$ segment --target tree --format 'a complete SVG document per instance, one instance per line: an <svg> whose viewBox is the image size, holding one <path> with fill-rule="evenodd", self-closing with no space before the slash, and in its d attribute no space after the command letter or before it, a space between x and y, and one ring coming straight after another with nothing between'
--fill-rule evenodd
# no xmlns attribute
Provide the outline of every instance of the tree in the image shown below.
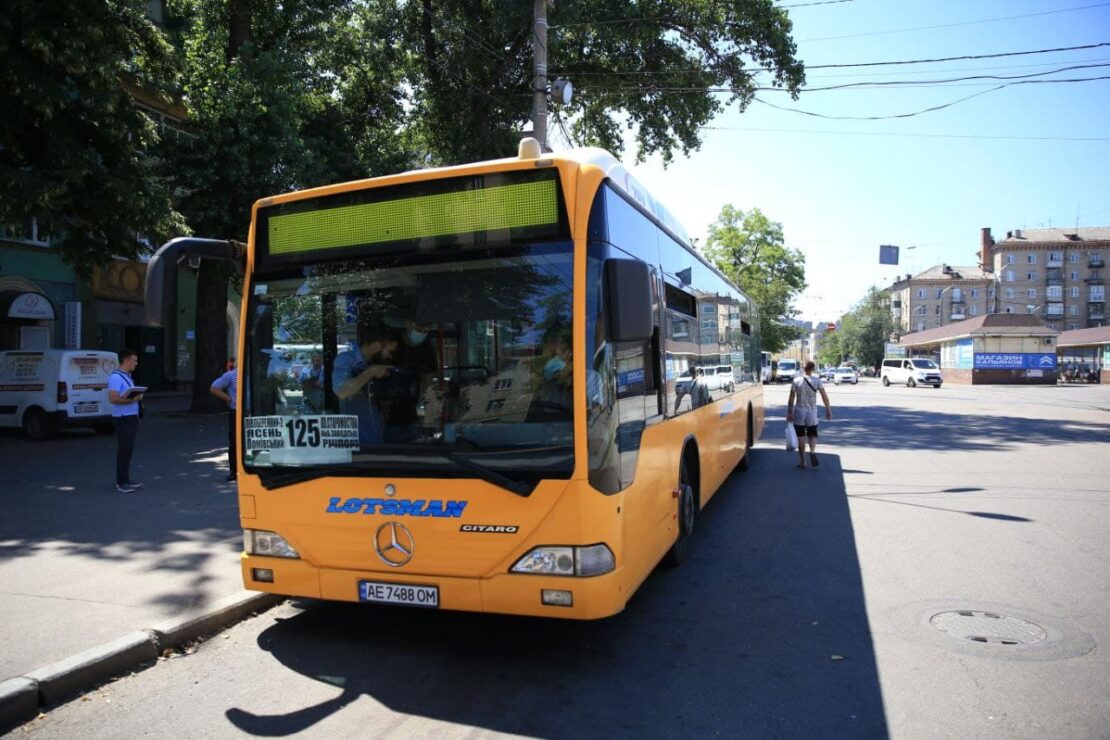
<svg viewBox="0 0 1110 740"><path fill-rule="evenodd" d="M839 320L837 332L825 334L818 354L823 362L835 365L847 360L852 360L862 367L879 365L885 354L885 346L895 328L895 322L891 313L888 292L873 286L864 298Z"/></svg>
<svg viewBox="0 0 1110 740"><path fill-rule="evenodd" d="M415 160L396 133L405 119L400 89L400 57L382 2L353 3L348 0L303 0L283 3L253 0L181 0L175 8L178 18L188 19L178 36L183 94L188 112L189 134L166 156L178 185L177 204L195 233L207 237L246 240L253 202L268 195L402 169ZM225 360L227 266L203 260L198 274L196 380L192 405L194 410L215 410L205 380L219 375Z"/></svg>
<svg viewBox="0 0 1110 740"><path fill-rule="evenodd" d="M762 349L772 353L780 351L800 335L802 331L786 322L794 313L791 303L806 287L804 255L797 250L784 246L782 224L770 221L757 207L745 212L726 204L715 223L710 226L705 253L712 262L756 302L759 310Z"/></svg>
<svg viewBox="0 0 1110 740"><path fill-rule="evenodd" d="M35 219L40 233L48 233L62 257L87 279L94 267L105 264L115 255L133 258L146 248L139 237L155 240L183 232L184 224L172 208L168 180L159 174L153 151L159 139L152 121L131 101L128 88L159 89L168 73L171 53L162 36L146 16L147 3L139 0L106 0L88 3L62 3L15 0L0 15L0 93L6 105L0 120L0 224L11 225Z"/></svg>
<svg viewBox="0 0 1110 740"><path fill-rule="evenodd" d="M576 91L574 100L556 112L555 126L569 122L573 138L583 145L598 145L619 154L624 150L624 129L634 130L639 159L657 153L668 163L676 151L687 153L700 147L702 127L734 101L742 111L754 98L757 72L772 73L766 82L796 93L805 80L803 66L796 58L788 13L770 0L724 3L707 0L657 0L635 3L624 0L565 0L550 7L548 44L550 77L563 76L573 81ZM505 156L515 150L517 140L532 114L532 3L515 0L425 0L397 4L407 47L415 50L409 76L417 131L433 159L455 162Z"/></svg>

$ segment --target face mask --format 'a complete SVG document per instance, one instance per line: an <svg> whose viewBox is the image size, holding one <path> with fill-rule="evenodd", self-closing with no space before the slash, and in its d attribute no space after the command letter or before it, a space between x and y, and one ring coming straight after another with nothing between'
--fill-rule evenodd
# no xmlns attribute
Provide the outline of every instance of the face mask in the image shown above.
<svg viewBox="0 0 1110 740"><path fill-rule="evenodd" d="M411 345L415 345L419 344L426 338L427 334L426 332L421 332L412 330L408 332L408 338Z"/></svg>
<svg viewBox="0 0 1110 740"><path fill-rule="evenodd" d="M544 379L550 379L563 370L566 366L566 362L559 357L554 357L546 363L543 370Z"/></svg>

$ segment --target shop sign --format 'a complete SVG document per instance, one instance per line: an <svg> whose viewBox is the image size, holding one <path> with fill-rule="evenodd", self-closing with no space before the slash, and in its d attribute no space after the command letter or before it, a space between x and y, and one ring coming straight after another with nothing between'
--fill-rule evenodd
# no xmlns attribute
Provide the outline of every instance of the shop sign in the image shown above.
<svg viewBox="0 0 1110 740"><path fill-rule="evenodd" d="M18 296L11 302L8 312L8 318L32 319L41 320L54 320L56 317L50 300L40 293L25 293Z"/></svg>
<svg viewBox="0 0 1110 740"><path fill-rule="evenodd" d="M974 366L978 369L1017 369L1056 370L1056 355L1049 353L974 353Z"/></svg>

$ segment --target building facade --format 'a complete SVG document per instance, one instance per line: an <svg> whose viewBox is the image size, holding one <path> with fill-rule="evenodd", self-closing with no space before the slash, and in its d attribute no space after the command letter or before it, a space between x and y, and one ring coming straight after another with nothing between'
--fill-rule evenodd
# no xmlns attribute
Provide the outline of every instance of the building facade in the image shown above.
<svg viewBox="0 0 1110 740"><path fill-rule="evenodd" d="M1021 313L1035 315L1045 320L1049 327L1061 331L1069 331L1106 326L1106 260L1110 253L1110 227L1089 227L1072 229L1032 229L1007 232L1006 238L996 242L991 239L989 228L984 230L984 243L989 241L990 263L998 282L998 312L1003 313Z"/></svg>
<svg viewBox="0 0 1110 740"><path fill-rule="evenodd" d="M891 310L896 326L900 327L900 334L925 331L994 312L995 296L993 275L979 267L951 266L942 263L916 275L907 275L891 287Z"/></svg>

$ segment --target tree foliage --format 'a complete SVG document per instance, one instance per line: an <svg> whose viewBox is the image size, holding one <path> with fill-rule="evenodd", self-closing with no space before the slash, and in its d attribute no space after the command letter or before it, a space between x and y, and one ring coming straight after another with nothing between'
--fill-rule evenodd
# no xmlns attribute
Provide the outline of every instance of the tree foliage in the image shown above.
<svg viewBox="0 0 1110 740"><path fill-rule="evenodd" d="M794 313L791 301L805 289L805 257L800 251L784 246L782 224L771 221L757 208L746 211L726 205L715 223L710 226L705 253L708 258L754 300L759 308L762 350L774 353L780 351L802 334L798 328L787 323Z"/></svg>
<svg viewBox="0 0 1110 740"><path fill-rule="evenodd" d="M633 131L639 158L656 153L669 163L676 152L688 153L701 145L701 128L732 102L743 111L755 95L757 72L770 72L769 82L795 93L804 82L803 65L796 59L789 15L770 0L720 3L715 0L653 0L631 3L626 0L562 0L549 8L549 79L559 75L572 81L576 91L573 102L555 111L556 118L568 124L577 144L600 146L618 154L624 150L624 130ZM398 4L408 47L414 50L410 79L417 125L431 155L447 162L504 156L515 149L515 143L532 114L532 3L515 0L425 0Z"/></svg>
<svg viewBox="0 0 1110 740"><path fill-rule="evenodd" d="M890 310L890 298L888 292L872 286L864 298L839 320L836 332L826 332L817 353L822 364L837 365L846 361L853 361L861 367L872 367L878 365L884 357L886 344L895 328L895 323Z"/></svg>
<svg viewBox="0 0 1110 740"><path fill-rule="evenodd" d="M67 3L14 0L0 14L0 92L6 106L0 125L0 224L17 224L36 219L40 233L48 233L64 258L84 276L116 255L134 258L144 247L139 237L155 240L183 231L184 223L171 206L169 182L158 171L158 161L153 152L158 136L153 122L133 102L129 93L139 88L158 89L167 74L171 60L169 46L145 14L148 3L137 0Z"/></svg>

